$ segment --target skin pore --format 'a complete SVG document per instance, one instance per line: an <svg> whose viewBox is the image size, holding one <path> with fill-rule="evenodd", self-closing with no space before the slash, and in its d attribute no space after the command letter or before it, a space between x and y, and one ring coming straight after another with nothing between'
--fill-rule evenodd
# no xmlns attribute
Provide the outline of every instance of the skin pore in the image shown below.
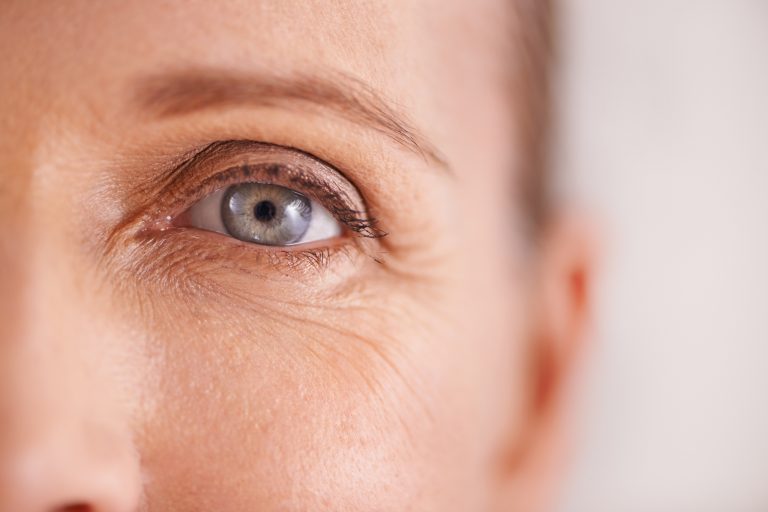
<svg viewBox="0 0 768 512"><path fill-rule="evenodd" d="M580 230L556 217L533 238L528 238L518 179L524 152L518 119L526 98L510 90L508 61L523 58L508 43L516 15L508 2L417 1L341 2L330 0L66 2L10 0L0 10L0 274L0 511L407 511L539 510L547 507L560 461L560 389L584 326L588 257ZM288 247L257 245L197 226L190 209L218 189L245 182L263 182L288 188L315 200L338 220L342 236Z"/></svg>

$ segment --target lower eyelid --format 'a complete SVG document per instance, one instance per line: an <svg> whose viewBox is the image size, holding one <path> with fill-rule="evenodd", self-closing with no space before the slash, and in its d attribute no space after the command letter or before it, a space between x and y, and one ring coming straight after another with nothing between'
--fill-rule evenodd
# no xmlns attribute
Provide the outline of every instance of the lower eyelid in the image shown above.
<svg viewBox="0 0 768 512"><path fill-rule="evenodd" d="M340 276L358 270L367 257L340 239L319 245L314 243L297 246L278 247L274 246L255 246L230 237L224 237L211 231L195 230L193 234L183 229L170 229L157 232L146 232L139 235L134 256L127 264L134 265L129 272L153 284L162 283L167 289L180 290L196 294L217 290L226 291L239 282L248 288L250 281L231 281L231 277L239 275L254 279L295 283L313 287L319 284L313 280L322 277L328 267L334 267ZM176 286L166 287L170 279Z"/></svg>

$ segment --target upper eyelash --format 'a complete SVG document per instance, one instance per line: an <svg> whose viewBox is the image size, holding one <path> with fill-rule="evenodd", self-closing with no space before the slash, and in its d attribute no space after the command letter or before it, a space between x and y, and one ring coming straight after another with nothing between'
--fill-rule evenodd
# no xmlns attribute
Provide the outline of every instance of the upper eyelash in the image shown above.
<svg viewBox="0 0 768 512"><path fill-rule="evenodd" d="M366 212L361 212L357 210L349 209L342 209L340 208L331 210L334 215L352 231L357 233L361 236L368 238L382 238L388 235L388 233L377 227L377 219L368 216Z"/></svg>
<svg viewBox="0 0 768 512"><path fill-rule="evenodd" d="M322 195L321 202L330 203L324 205L335 217L351 231L363 237L370 238L381 238L389 234L377 227L378 221L365 211L339 206L343 201L338 194L328 189L315 189L322 193L313 196ZM195 200L200 200L207 194L228 186L251 182L260 183L270 183L262 180L252 180L257 167L264 167L266 175L275 174L272 169L280 168L280 164L269 163L258 166L248 165L239 166L227 169L206 179L199 187L195 195L201 195ZM314 188L318 185L310 182L301 183L302 188ZM301 180L288 179L290 183L295 184Z"/></svg>
<svg viewBox="0 0 768 512"><path fill-rule="evenodd" d="M299 192L310 191L309 195L321 202L349 231L363 238L379 239L388 236L387 232L378 227L378 221L365 210L350 207L353 201L338 187L334 187L330 180L323 181L320 177L298 165L276 161L266 161L255 164L245 164L235 165L201 179L195 186L183 186L184 176L194 172L196 165L204 166L206 160L218 156L227 150L243 146L249 149L256 147L263 151L278 153L283 152L314 161L319 165L343 175L332 166L300 150L250 141L223 141L210 144L202 148L163 177L164 189L175 198L167 211L161 217L168 219L175 217L208 194L231 185L250 182L266 182L284 186L289 184L298 186ZM175 186L182 180L182 187Z"/></svg>

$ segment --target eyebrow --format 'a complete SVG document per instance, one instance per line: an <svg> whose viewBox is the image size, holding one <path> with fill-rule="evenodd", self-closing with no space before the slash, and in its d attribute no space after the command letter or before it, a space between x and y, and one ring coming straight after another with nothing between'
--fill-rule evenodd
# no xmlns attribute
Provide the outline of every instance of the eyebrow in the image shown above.
<svg viewBox="0 0 768 512"><path fill-rule="evenodd" d="M243 105L274 106L283 101L302 102L329 109L348 120L381 133L402 147L424 159L447 169L448 165L436 148L400 113L367 83L343 73L334 73L325 78L309 75L277 76L265 74L249 74L211 69L181 71L169 74L155 75L142 78L136 88L136 102L140 108L160 118L180 116L211 108Z"/></svg>

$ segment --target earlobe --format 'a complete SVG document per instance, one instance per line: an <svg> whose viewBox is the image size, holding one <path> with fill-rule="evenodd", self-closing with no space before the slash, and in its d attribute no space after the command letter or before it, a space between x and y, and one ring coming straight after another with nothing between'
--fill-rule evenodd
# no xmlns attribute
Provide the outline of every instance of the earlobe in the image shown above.
<svg viewBox="0 0 768 512"><path fill-rule="evenodd" d="M595 238L587 223L574 220L575 216L563 216L551 222L541 237L533 264L536 270L531 290L528 362L529 394L523 438L517 440L507 471L507 483L500 510L544 511L552 509L557 483L567 461L567 405L579 361L585 352L585 341L589 325L591 292L595 250Z"/></svg>

